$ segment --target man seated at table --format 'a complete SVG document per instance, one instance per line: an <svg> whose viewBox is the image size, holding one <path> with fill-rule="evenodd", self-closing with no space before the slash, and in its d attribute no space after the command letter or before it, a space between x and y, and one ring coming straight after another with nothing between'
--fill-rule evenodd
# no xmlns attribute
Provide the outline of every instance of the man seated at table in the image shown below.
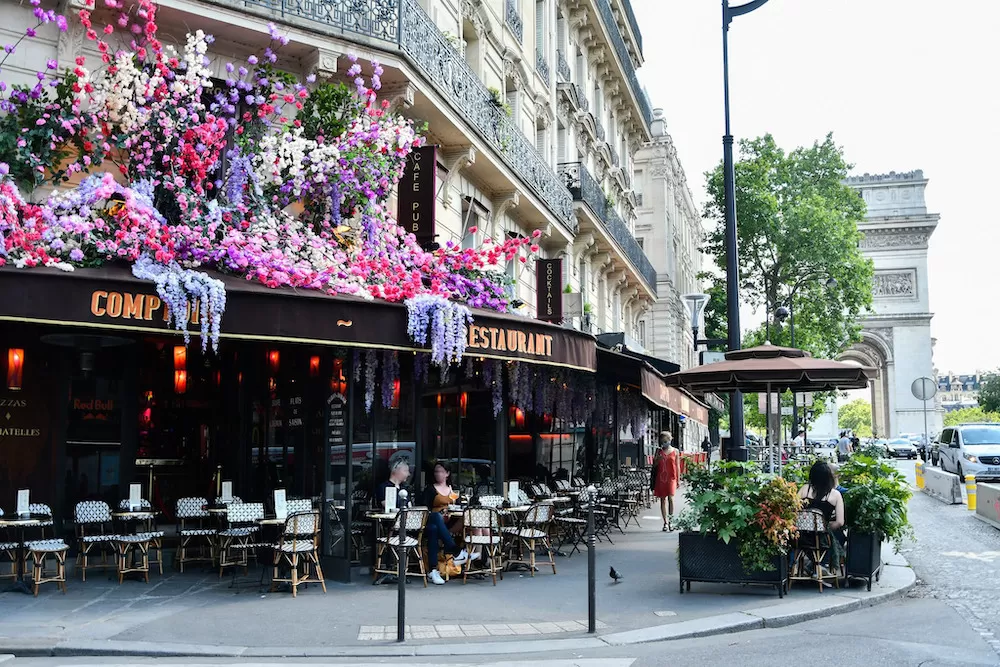
<svg viewBox="0 0 1000 667"><path fill-rule="evenodd" d="M388 480L380 485L377 489L376 494L376 501L383 510L385 507L387 490L391 488L396 490L398 498L398 492L403 489L411 473L409 463L406 458L401 456L390 462L390 472Z"/></svg>

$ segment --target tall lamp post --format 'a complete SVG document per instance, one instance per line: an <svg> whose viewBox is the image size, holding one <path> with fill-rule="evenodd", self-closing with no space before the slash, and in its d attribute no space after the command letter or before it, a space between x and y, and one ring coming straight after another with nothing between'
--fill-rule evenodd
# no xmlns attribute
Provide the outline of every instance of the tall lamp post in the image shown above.
<svg viewBox="0 0 1000 667"><path fill-rule="evenodd" d="M724 158L725 231L726 247L728 347L731 352L741 348L741 337L739 315L739 270L737 248L734 158L733 153L733 137L731 133L730 116L728 50L728 31L733 18L749 13L763 6L769 0L756 0L731 8L728 0L722 0L723 24L723 58L725 134L723 138ZM735 442L740 453L745 452L745 439L743 401L741 392L732 392L730 400L730 448Z"/></svg>

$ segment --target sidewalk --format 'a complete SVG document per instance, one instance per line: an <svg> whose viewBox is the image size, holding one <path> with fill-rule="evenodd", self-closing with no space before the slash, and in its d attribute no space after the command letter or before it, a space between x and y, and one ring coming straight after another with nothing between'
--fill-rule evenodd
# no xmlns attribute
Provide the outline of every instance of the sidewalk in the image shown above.
<svg viewBox="0 0 1000 667"><path fill-rule="evenodd" d="M254 570L237 591L230 588L231 580L206 571L153 574L149 584L129 580L119 587L102 572L93 572L85 583L71 577L66 595L59 594L53 585L43 587L38 598L11 593L0 595L0 654L35 655L91 655L96 654L238 656L454 655L484 653L514 653L626 644L709 635L765 627L777 627L855 609L902 596L914 584L914 575L904 560L884 547L885 567L880 581L869 593L859 584L845 590L828 589L821 595L813 586L796 585L783 601L770 589L693 583L691 593L679 594L676 560L677 533L661 533L658 509L642 511L642 526L614 536L615 545L597 544L597 637L586 634L587 602L587 553L556 559L558 574L541 565L534 578L525 573L507 573L495 588L489 580L454 581L425 589L416 579L407 588L408 643L395 645L396 586L373 587L369 580L347 585L328 582L325 596L317 585L301 590L294 600L289 593L259 594ZM626 579L615 585L607 573L612 564Z"/></svg>

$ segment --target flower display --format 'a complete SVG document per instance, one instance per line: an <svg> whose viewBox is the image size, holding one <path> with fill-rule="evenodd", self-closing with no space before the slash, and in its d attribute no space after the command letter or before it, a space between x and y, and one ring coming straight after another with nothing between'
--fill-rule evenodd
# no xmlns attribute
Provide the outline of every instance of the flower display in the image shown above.
<svg viewBox="0 0 1000 667"><path fill-rule="evenodd" d="M377 99L383 72L378 62L360 63L353 56L347 74L351 85L300 80L280 69L279 51L289 40L270 25L270 43L262 52L224 66L224 80L213 79L209 53L214 37L195 29L176 48L158 39L157 6L150 0L104 0L78 14L86 35L100 55L101 64L92 72L81 54L68 69L50 60L32 87L0 85L0 263L21 267L49 266L67 270L113 263L131 264L135 276L154 282L176 328L185 333L198 312L203 345L217 347L226 302L224 285L208 271L235 275L273 288L290 287L406 303L411 340L430 347L430 363L447 368L463 357L472 308L508 311L504 266L537 251L538 234L499 241L486 238L480 248L464 249L450 241L434 251L425 249L395 221L388 202L412 150L425 142L409 120L388 113L388 102ZM30 0L38 23L20 39L30 39L46 23L66 31L66 19ZM60 185L72 180L79 183L32 204L23 195L43 185ZM21 42L5 47L4 60L16 51ZM366 386L366 404L375 400Z"/></svg>

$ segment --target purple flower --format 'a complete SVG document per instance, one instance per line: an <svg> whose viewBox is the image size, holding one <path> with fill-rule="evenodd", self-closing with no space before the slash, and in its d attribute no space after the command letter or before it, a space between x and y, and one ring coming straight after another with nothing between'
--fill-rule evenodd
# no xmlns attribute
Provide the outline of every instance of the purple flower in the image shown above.
<svg viewBox="0 0 1000 667"><path fill-rule="evenodd" d="M258 60L257 56L253 55L252 55L247 58L247 62L252 65L257 65L259 61Z"/></svg>
<svg viewBox="0 0 1000 667"><path fill-rule="evenodd" d="M67 21L65 17L61 15L57 15L55 20L59 30L62 32L66 32L68 30L68 26Z"/></svg>
<svg viewBox="0 0 1000 667"><path fill-rule="evenodd" d="M0 175L5 175L9 174L10 169L8 164L3 162L0 162Z"/></svg>
<svg viewBox="0 0 1000 667"><path fill-rule="evenodd" d="M33 28L28 28L26 31L26 36L29 37L35 37L37 33L35 29Z"/></svg>
<svg viewBox="0 0 1000 667"><path fill-rule="evenodd" d="M55 59L49 59L46 64L47 69L54 70L58 69L58 61Z"/></svg>

